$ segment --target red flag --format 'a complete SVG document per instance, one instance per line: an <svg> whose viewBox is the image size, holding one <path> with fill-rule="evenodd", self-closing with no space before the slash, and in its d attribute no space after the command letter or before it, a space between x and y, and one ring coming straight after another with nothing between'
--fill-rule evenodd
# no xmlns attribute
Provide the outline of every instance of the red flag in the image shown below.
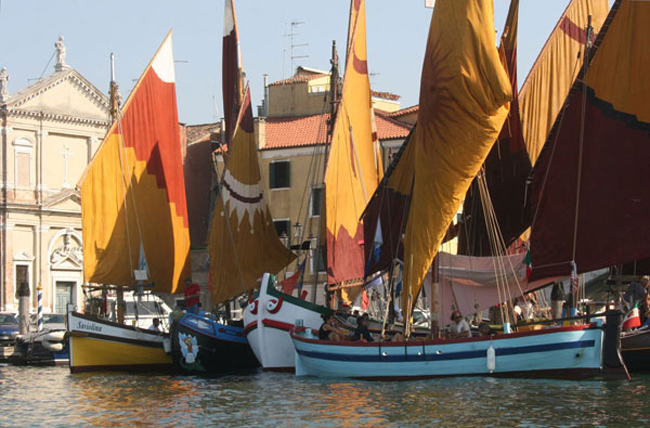
<svg viewBox="0 0 650 428"><path fill-rule="evenodd" d="M292 291L296 288L298 288L299 280L304 269L306 259L298 264L296 272L292 275L281 282L282 287L284 294L292 294Z"/></svg>

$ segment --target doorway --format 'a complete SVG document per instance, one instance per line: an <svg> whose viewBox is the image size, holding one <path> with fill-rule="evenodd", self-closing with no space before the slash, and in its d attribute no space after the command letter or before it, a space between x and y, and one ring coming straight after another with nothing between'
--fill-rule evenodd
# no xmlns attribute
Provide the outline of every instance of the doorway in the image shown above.
<svg viewBox="0 0 650 428"><path fill-rule="evenodd" d="M70 281L57 281L56 284L55 309L55 312L58 313L65 314L66 312L67 304L72 302L72 293L75 283Z"/></svg>

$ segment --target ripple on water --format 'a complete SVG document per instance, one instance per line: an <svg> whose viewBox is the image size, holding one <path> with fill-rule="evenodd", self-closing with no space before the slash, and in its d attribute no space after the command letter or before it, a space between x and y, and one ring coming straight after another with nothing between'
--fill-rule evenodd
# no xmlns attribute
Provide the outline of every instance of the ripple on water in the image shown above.
<svg viewBox="0 0 650 428"><path fill-rule="evenodd" d="M334 426L349 427L372 426L585 426L650 425L650 408L646 403L650 386L650 376L638 376L631 382L520 380L481 378L466 378L403 382L366 382L350 380L325 380L295 377L289 374L259 372L247 375L207 378L191 376L109 374L89 374L71 375L66 367L41 368L0 366L0 397L3 407L0 417L0 426L68 426L75 424L97 426L154 425L158 426L201 425L242 426Z"/></svg>

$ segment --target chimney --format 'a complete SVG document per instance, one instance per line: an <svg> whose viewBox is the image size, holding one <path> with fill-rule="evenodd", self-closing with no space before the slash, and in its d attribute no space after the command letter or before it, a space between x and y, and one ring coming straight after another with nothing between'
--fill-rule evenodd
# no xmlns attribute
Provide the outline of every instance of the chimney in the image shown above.
<svg viewBox="0 0 650 428"><path fill-rule="evenodd" d="M268 74L264 74L263 76L264 88L264 98L262 108L263 106L263 115L268 118L269 112L269 91Z"/></svg>

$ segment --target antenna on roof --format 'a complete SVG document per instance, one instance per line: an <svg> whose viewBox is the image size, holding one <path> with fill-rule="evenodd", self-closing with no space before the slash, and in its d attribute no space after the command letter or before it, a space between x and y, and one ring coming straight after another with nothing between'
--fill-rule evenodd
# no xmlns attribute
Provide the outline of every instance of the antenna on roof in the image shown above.
<svg viewBox="0 0 650 428"><path fill-rule="evenodd" d="M289 34L284 33L286 38L287 36L290 40L290 62L291 66L290 71L292 74L294 71L294 59L301 58L306 58L310 55L294 55L294 48L301 47L305 47L310 45L307 43L298 44L294 43L294 37L301 34L295 32L295 28L299 25L305 24L301 21L293 21L288 24L292 27ZM283 70L283 80L285 77L284 68ZM286 55L286 47L284 50ZM285 26L286 29L286 23ZM284 59L283 62L284 65Z"/></svg>

